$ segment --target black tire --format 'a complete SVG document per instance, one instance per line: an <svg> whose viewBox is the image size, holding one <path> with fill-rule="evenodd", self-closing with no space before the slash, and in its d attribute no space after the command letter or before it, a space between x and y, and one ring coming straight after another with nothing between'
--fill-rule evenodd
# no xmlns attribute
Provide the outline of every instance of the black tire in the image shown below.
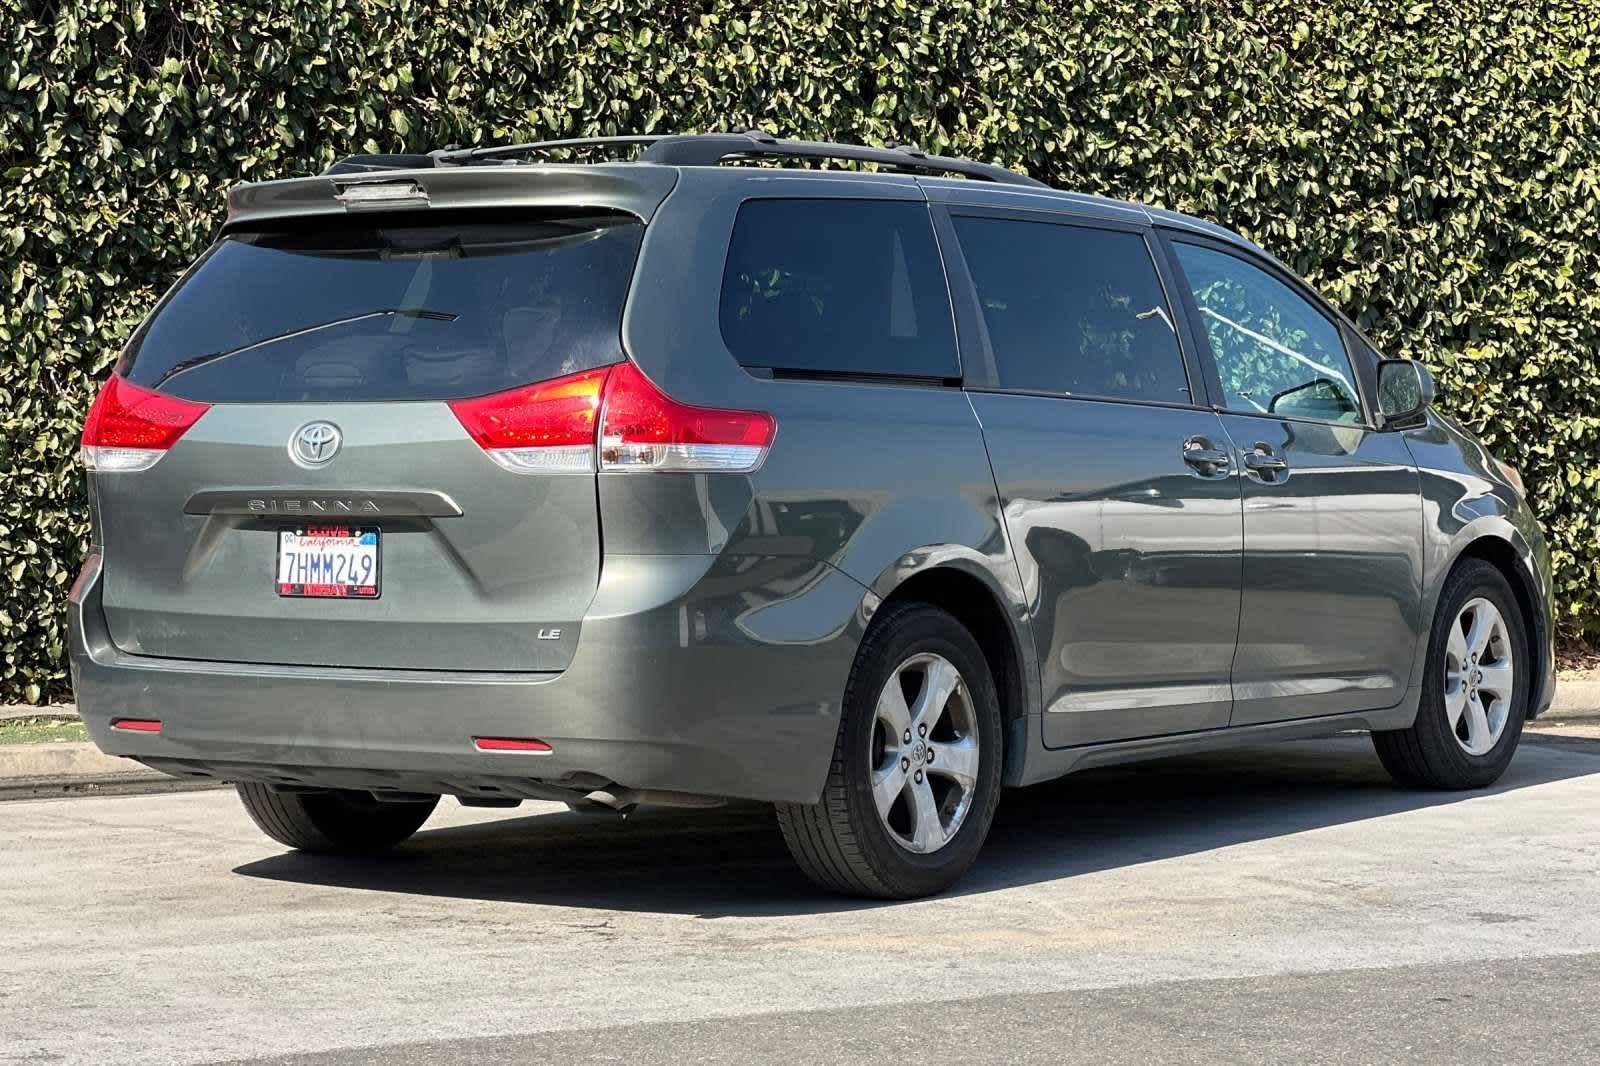
<svg viewBox="0 0 1600 1066"><path fill-rule="evenodd" d="M412 836L436 808L438 796L428 801L395 803L378 801L368 793L357 791L336 791L313 793L279 792L264 784L245 782L235 786L248 814L261 830L276 841L299 850L318 853L369 853L389 849Z"/></svg>
<svg viewBox="0 0 1600 1066"><path fill-rule="evenodd" d="M859 650L848 681L830 771L818 804L777 803L777 820L794 859L809 878L825 889L852 896L892 899L914 898L940 892L959 878L973 863L988 833L1001 794L1002 728L1000 705L989 667L973 635L950 613L927 604L908 602L886 606L873 622ZM936 851L915 854L898 844L880 818L870 790L870 764L878 695L903 663L922 652L946 658L961 675L973 713L979 763L969 809L954 835Z"/></svg>
<svg viewBox="0 0 1600 1066"><path fill-rule="evenodd" d="M1372 740L1381 762L1398 783L1410 787L1453 790L1484 788L1494 783L1506 769L1517 747L1526 715L1530 678L1537 665L1533 662L1521 612L1513 591L1503 574L1488 562L1471 559L1463 561L1449 576L1441 593L1429 642L1420 702L1414 724L1408 729L1372 732ZM1459 744L1452 730L1445 706L1445 656L1450 627L1466 604L1479 596L1491 602L1504 619L1513 657L1513 695L1502 734L1492 748L1480 755L1472 755Z"/></svg>

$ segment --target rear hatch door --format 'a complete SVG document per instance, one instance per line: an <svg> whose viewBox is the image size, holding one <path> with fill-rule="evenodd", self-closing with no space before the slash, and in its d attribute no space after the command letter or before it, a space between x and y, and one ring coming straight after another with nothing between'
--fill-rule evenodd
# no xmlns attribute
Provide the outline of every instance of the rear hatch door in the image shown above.
<svg viewBox="0 0 1600 1066"><path fill-rule="evenodd" d="M494 460L451 402L517 392L619 362L623 306L644 228L640 219L614 210L564 208L504 213L351 214L292 220L229 233L213 247L140 328L117 367L123 381L165 396L211 405L153 466L140 471L92 472L105 562L103 604L113 641L130 653L187 659L324 666L449 670L558 671L572 658L580 621L597 585L601 551L593 459L520 469ZM479 426L500 418L492 400Z"/></svg>

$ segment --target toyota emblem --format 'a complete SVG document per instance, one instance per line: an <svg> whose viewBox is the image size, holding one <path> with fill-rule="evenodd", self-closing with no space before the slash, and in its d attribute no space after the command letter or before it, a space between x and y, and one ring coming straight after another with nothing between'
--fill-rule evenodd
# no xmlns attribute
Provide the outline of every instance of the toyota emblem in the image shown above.
<svg viewBox="0 0 1600 1066"><path fill-rule="evenodd" d="M295 462L303 466L313 467L325 464L337 454L342 442L342 433L333 423L317 421L306 424L296 431L290 441L290 453Z"/></svg>

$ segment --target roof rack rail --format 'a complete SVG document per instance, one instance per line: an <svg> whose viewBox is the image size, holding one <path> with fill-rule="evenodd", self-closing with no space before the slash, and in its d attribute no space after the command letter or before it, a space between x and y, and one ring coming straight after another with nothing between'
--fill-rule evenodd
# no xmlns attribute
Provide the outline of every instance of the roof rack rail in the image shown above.
<svg viewBox="0 0 1600 1066"><path fill-rule="evenodd" d="M639 161L681 166L707 166L744 159L805 159L868 162L897 171L957 175L1006 184L1046 187L1043 182L997 165L930 154L912 145L892 145L884 148L839 143L781 139L765 131L753 130L741 133L606 136L552 140L496 146L438 150L422 155L362 155L340 160L327 169L324 174L356 173L396 169L511 162L521 156L545 156L555 151L588 148L643 147Z"/></svg>
<svg viewBox="0 0 1600 1066"><path fill-rule="evenodd" d="M682 166L715 165L724 161L751 158L841 160L873 163L896 170L954 174L998 183L1045 187L1045 182L996 165L952 157L931 155L911 145L883 148L835 143L779 139L760 130L734 134L722 133L666 136L656 139L639 158L643 161Z"/></svg>

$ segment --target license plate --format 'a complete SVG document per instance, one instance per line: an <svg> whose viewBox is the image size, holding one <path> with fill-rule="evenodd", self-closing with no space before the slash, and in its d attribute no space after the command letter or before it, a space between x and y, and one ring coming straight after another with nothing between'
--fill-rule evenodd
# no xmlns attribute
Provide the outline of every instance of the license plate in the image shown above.
<svg viewBox="0 0 1600 1066"><path fill-rule="evenodd" d="M285 597L354 598L378 598L380 588L379 533L378 529L333 524L329 525L309 525L279 532L276 592Z"/></svg>

